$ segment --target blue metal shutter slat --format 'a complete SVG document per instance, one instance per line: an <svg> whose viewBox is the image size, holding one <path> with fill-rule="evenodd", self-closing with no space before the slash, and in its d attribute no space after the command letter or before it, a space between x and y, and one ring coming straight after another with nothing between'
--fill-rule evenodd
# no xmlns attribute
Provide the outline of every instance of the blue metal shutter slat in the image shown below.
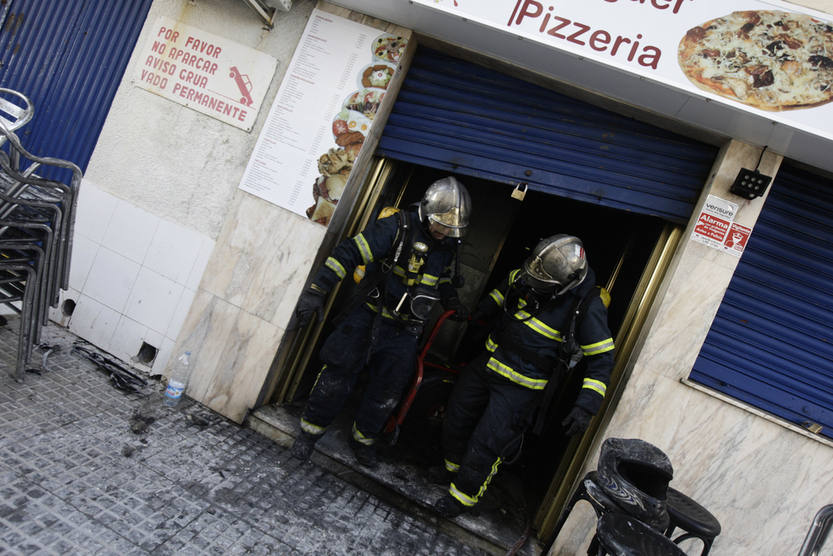
<svg viewBox="0 0 833 556"><path fill-rule="evenodd" d="M498 145L491 146L483 142L461 142L459 129L452 135L441 136L437 134L412 127L407 129L397 128L389 123L379 149L397 151L399 159L436 167L436 161L445 160L445 168L484 178L485 168L506 178L494 181L516 184L519 164L523 169L532 169L537 179L526 179L532 189L613 207L661 216L686 210L692 199L680 199L679 188L647 180L633 181L627 176L587 166L582 166L545 157L534 158L527 154ZM648 191L639 191L637 187L645 189L652 186L655 191L662 190L663 195L657 196Z"/></svg>
<svg viewBox="0 0 833 556"><path fill-rule="evenodd" d="M377 152L383 156L510 184L524 181L534 190L679 222L687 221L710 171L717 149L559 94L548 89L426 49L419 48L382 135Z"/></svg>
<svg viewBox="0 0 833 556"><path fill-rule="evenodd" d="M445 108L463 115L473 115L478 114L490 119L518 124L534 132L540 129L545 135L554 132L566 134L564 140L591 141L595 149L604 144L609 148L627 149L631 157L639 153L642 163L657 159L657 154L667 155L672 160L699 169L704 163L711 164L713 156L691 159L692 151L690 141L682 142L663 136L662 144L658 143L658 136L640 131L633 121L596 110L586 115L566 111L551 99L546 103L527 104L514 97L511 102L506 102L510 95L502 92L493 97L480 95L469 89L452 89L440 83L406 83L398 97L396 102L413 103L412 107L402 104L402 113L409 109L421 115L418 109L429 110L434 107Z"/></svg>
<svg viewBox="0 0 833 556"><path fill-rule="evenodd" d="M765 368L771 369L773 374L771 380L785 385L798 384L812 384L816 395L827 397L833 395L833 377L818 371L819 367L829 369L831 360L829 351L825 353L794 350L790 351L779 349L777 344L768 340L783 335L771 333L773 328L766 329L766 324L775 324L763 319L757 319L743 323L723 317L714 325L702 353L729 354L734 358L742 359L745 363L743 367L756 369L756 374ZM782 341L789 341L785 336Z"/></svg>
<svg viewBox="0 0 833 556"><path fill-rule="evenodd" d="M740 399L754 406L799 425L803 425L809 422L818 423L827 423L833 421L833 414L828 407L815 404L791 393L785 392L781 389L772 387L763 382L758 381L725 365L718 361L702 360L697 371L692 373L692 379L725 393L735 398Z"/></svg>
<svg viewBox="0 0 833 556"><path fill-rule="evenodd" d="M591 129L595 122L604 122L608 129L615 129L618 124L625 124L619 128L630 133L645 133L651 137L663 137L665 142L657 147L663 149L675 145L688 156L703 159L708 165L714 160L714 151L689 148L691 141L678 135L632 119L616 115L612 118L607 118L612 112L572 98L556 94L551 90L524 82L512 77L428 50L421 50L409 71L409 78L413 72L416 78L409 80L410 86L419 87L428 83L435 83L444 88L456 83L460 89L474 93L481 92L500 96L503 100L503 105L509 109L514 105L526 105L538 111L553 114L561 114L565 117L584 122Z"/></svg>
<svg viewBox="0 0 833 556"><path fill-rule="evenodd" d="M88 163L116 90L149 10L152 0L88 0L68 2L61 0L15 0L6 23L19 16L22 23L12 32L0 32L0 83L27 95L35 105L35 115L31 122L18 132L25 147L34 154L72 160L84 170ZM68 171L49 169L42 173L46 178L68 179Z"/></svg>
<svg viewBox="0 0 833 556"><path fill-rule="evenodd" d="M774 296L769 292L763 292L758 295L753 295L751 290L748 294L740 294L735 290L727 291L722 307L727 311L737 310L736 318L741 321L750 320L754 317L759 316L774 322L779 335L789 338L794 334L809 335L819 339L828 338L833 336L829 320L829 309L809 302L795 301L791 303L778 302L784 298L783 294ZM741 278L738 282L738 286L742 285Z"/></svg>
<svg viewBox="0 0 833 556"><path fill-rule="evenodd" d="M535 180L527 178L531 189L612 207L660 216L669 212L681 211L685 202L618 187L602 181L595 181L571 175L562 167L559 172L541 172L539 167L533 170L533 176L539 176ZM397 158L426 165L427 161L445 161L449 170L479 177L501 176L501 179L488 178L502 183L513 184L517 182L517 161L499 160L480 145L476 153L471 150L454 150L454 140L449 138L442 144L430 144L419 141L419 135L412 133L405 140L388 134L380 143L380 149L395 150L401 153ZM591 175L590 170L585 170L585 175Z"/></svg>
<svg viewBox="0 0 833 556"><path fill-rule="evenodd" d="M500 142L511 141L507 148L515 147L519 152L534 152L554 158L561 156L574 160L578 157L585 157L587 165L598 165L621 174L634 174L641 179L652 179L673 187L675 182L686 183L681 189L691 196L691 190L703 186L698 177L702 164L676 159L668 159L664 162L653 152L647 153L652 145L632 142L625 144L612 144L603 142L597 138L582 135L586 128L562 121L537 119L527 121L522 118L508 119L503 112L480 109L476 111L466 109L463 105L446 101L427 106L419 102L421 96L410 94L401 94L397 101L399 111L391 115L388 124L393 126L390 131L432 128L439 137L458 136L463 132L475 142Z"/></svg>
<svg viewBox="0 0 833 556"><path fill-rule="evenodd" d="M708 350L701 357L700 372L704 372L703 361L708 360L714 369L723 372L719 375L720 381L731 385L738 390L745 388L749 389L750 394L757 395L762 391L767 391L776 395L768 401L779 398L779 405L793 407L792 413L801 413L806 405L815 406L819 411L825 408L825 402L831 395L829 385L819 385L805 375L798 375L792 380L788 381L784 380L785 374L780 366L774 368L761 365L756 363L757 359L751 359L748 366L740 367L729 367L720 353ZM783 404L785 399L790 401L790 404ZM805 413L805 418L811 417Z"/></svg>
<svg viewBox="0 0 833 556"><path fill-rule="evenodd" d="M833 180L812 174L785 161L771 187L771 191L692 371L691 378L796 424L817 423L823 426L820 434L833 438L833 312L833 292L830 287L833 275Z"/></svg>
<svg viewBox="0 0 833 556"><path fill-rule="evenodd" d="M689 202L692 190L663 180L673 178L672 174L644 166L640 177L631 176L632 166L614 158L600 159L594 152L566 147L556 143L528 142L522 130L506 135L503 130L493 126L493 133L483 134L483 128L458 119L451 122L440 114L432 112L430 117L415 118L400 113L390 118L386 134L390 137L447 146L451 150L476 154L485 154L526 167L533 167L547 172L575 176L582 179L594 179L605 182L613 182L623 188L663 194L663 196Z"/></svg>

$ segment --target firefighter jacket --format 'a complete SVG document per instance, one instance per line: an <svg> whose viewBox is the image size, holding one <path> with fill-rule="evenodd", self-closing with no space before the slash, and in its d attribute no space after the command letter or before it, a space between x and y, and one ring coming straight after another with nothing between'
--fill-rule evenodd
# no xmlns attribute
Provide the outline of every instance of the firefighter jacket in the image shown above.
<svg viewBox="0 0 833 556"><path fill-rule="evenodd" d="M402 216L395 214L377 219L357 235L338 244L314 277L311 288L327 294L339 281L352 274L358 265L366 265L365 280L372 281L376 273L382 272L378 285L368 292L367 306L373 310L380 310L383 317L409 322L421 320L410 312L410 302L417 293L428 293L445 301L457 295L451 284L451 269L455 253L456 240L449 238L437 241L425 231L415 210L407 210ZM398 260L393 261L399 241L403 242ZM409 293L399 311L394 311L405 293ZM425 252L421 252L413 246L420 244L428 248ZM382 307L378 306L380 296L383 301Z"/></svg>
<svg viewBox="0 0 833 556"><path fill-rule="evenodd" d="M586 362L583 383L575 404L594 414L599 410L604 398L613 364L614 345L607 322L607 310L601 298L595 294L595 276L591 268L584 281L576 288L545 302L533 311L527 297L513 294L519 290L517 282L522 271L518 269L511 272L506 280L483 300L477 311L482 314L495 314L501 308L500 319L486 340L486 348L489 353L487 368L524 387L542 391L550 380L562 380L567 366L558 363L563 354L562 348L570 326L571 315L578 302L590 292L590 296L575 326L575 339Z"/></svg>

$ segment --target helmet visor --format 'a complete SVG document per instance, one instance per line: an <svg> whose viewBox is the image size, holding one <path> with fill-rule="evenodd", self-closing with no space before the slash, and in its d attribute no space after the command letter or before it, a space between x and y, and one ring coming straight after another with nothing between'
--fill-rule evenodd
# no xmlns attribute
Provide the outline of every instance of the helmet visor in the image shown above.
<svg viewBox="0 0 833 556"><path fill-rule="evenodd" d="M456 238L462 237L465 233L468 222L464 220L461 216L459 208L455 207L448 211L443 213L432 213L428 215L428 219L433 230L440 232L449 237Z"/></svg>
<svg viewBox="0 0 833 556"><path fill-rule="evenodd" d="M561 287L561 283L546 272L543 265L543 259L539 256L532 256L523 264L523 272L520 278L523 284L535 290L545 292Z"/></svg>
<svg viewBox="0 0 833 556"><path fill-rule="evenodd" d="M558 282L542 280L527 272L522 272L519 280L521 284L538 292L545 293L550 292L561 286Z"/></svg>

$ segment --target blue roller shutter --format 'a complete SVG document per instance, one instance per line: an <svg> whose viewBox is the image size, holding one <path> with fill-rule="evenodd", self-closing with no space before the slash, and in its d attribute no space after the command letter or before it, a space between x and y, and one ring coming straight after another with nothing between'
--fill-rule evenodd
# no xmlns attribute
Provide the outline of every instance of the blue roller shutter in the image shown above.
<svg viewBox="0 0 833 556"><path fill-rule="evenodd" d="M88 163L114 96L149 10L152 0L13 0L8 7L0 38L0 86L16 90L28 96L36 106L33 120L17 132L25 148L34 154L71 160L85 170Z"/></svg>
<svg viewBox="0 0 833 556"><path fill-rule="evenodd" d="M716 156L716 148L561 95L539 86L427 49L419 48L380 140L379 155L513 185L525 181L533 190L654 216L681 223L688 220Z"/></svg>
<svg viewBox="0 0 833 556"><path fill-rule="evenodd" d="M813 423L823 425L821 434L833 438L833 274L833 182L790 165L786 160L780 170L691 373L691 379L801 426Z"/></svg>

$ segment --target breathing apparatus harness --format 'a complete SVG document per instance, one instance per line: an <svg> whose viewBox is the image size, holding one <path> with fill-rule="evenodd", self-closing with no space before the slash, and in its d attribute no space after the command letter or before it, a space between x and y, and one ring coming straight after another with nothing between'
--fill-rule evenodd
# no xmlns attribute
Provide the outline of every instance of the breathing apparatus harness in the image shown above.
<svg viewBox="0 0 833 556"><path fill-rule="evenodd" d="M524 283L522 272L516 279L511 282L503 301L502 308L504 312L509 318L519 322L525 322L538 315L548 303L554 300L557 296L555 290L544 293L536 290L530 286ZM519 318L515 315L519 310L523 310L527 314Z"/></svg>
<svg viewBox="0 0 833 556"><path fill-rule="evenodd" d="M398 226L395 238L387 254L380 260L377 269L358 279L361 287L356 296L356 302L361 303L366 301L375 306L377 317L381 316L386 306L394 318L406 324L410 323L415 330L427 319L433 306L439 299L435 291L420 286L419 279L421 267L426 263L432 249L431 242L412 241L413 233L409 211L387 208L381 213L382 217L387 216L394 211L398 218ZM390 300L386 299L386 278L397 265L404 270L403 282L407 288L398 299ZM455 274L451 282L456 287L462 281L459 272L459 250L460 240L455 241Z"/></svg>

